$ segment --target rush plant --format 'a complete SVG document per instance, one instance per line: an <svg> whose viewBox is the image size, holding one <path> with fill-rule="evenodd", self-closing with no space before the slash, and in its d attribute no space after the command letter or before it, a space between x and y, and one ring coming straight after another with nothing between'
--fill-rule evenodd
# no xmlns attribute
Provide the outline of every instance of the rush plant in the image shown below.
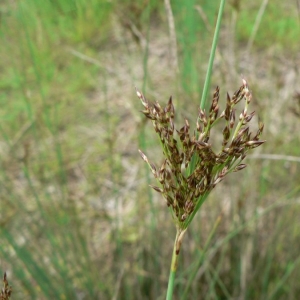
<svg viewBox="0 0 300 300"><path fill-rule="evenodd" d="M185 123L178 131L174 125L175 111L171 96L164 108L158 102L152 103L146 99L142 93L137 90L137 94L144 107L143 114L152 121L153 127L158 135L163 152L164 158L162 165L158 167L149 161L146 155L139 149L141 156L148 165L158 183L158 186L150 186L156 191L162 194L170 211L176 227L176 235L174 244L166 299L171 300L173 294L175 275L177 268L179 254L184 234L198 211L216 185L220 182L230 173L239 171L247 167L243 162L249 151L263 144L265 141L260 139L264 126L260 121L256 133L251 132L249 124L255 113L247 111L252 98L251 92L245 79L231 98L227 92L226 109L219 116L219 87L216 88L208 113L204 109L207 96L214 58L225 0L220 0L220 7L213 40L203 92L195 129L191 133L189 121L185 119ZM223 138L219 146L210 144L213 127L222 121L224 125L222 131ZM236 119L236 104L244 102L244 107Z"/></svg>
<svg viewBox="0 0 300 300"><path fill-rule="evenodd" d="M226 108L219 116L219 86L214 93L209 112L200 108L195 129L191 134L189 121L185 120L185 124L177 131L174 124L175 110L171 97L164 108L158 102L150 103L140 91L136 92L144 107L143 114L152 121L153 127L158 135L163 152L164 158L162 165L158 167L151 163L143 152L139 150L142 158L148 164L151 171L158 182L160 186L150 186L156 191L162 194L171 212L177 231L174 246L169 283L169 289L173 290L174 278L177 267L177 262L183 237L195 215L216 185L220 182L230 173L239 171L247 167L243 162L249 151L263 144L265 140L260 140L264 125L260 121L256 133L251 133L249 124L255 113L248 113L248 109L252 96L245 78L243 83L231 98L227 92ZM213 146L210 142L213 127L222 120L224 124L222 132L223 138L219 146ZM244 101L244 108L236 119L236 106L240 101ZM219 148L217 151L213 150Z"/></svg>

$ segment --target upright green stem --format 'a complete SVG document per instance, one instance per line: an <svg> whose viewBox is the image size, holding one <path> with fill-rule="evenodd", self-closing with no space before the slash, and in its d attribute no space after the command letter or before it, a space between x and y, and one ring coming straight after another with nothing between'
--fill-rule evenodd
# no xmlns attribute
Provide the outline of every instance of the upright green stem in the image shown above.
<svg viewBox="0 0 300 300"><path fill-rule="evenodd" d="M172 259L169 278L167 291L166 300L172 300L175 278L178 262L178 258L183 236L187 228L194 216L197 211L205 200L208 194L201 197L204 198L197 202L198 209L193 210L196 212L192 216L187 222L185 229L183 229L178 226L173 249ZM221 0L220 5L215 31L213 39L212 48L210 54L209 62L203 90L200 107L204 109L208 91L214 58L220 29L221 25L221 21L224 9L225 0ZM192 164L195 159L195 155L192 159ZM193 173L193 169L189 171Z"/></svg>
<svg viewBox="0 0 300 300"><path fill-rule="evenodd" d="M186 229L181 229L178 225L175 239L174 244L172 258L170 271L168 285L166 300L172 300L173 292L174 288L175 276L177 269L178 263L178 259L180 251L182 241L184 234L186 231Z"/></svg>
<svg viewBox="0 0 300 300"><path fill-rule="evenodd" d="M177 268L178 260L178 255L176 255L176 243L179 233L178 229L177 231L174 243L173 251L169 277L167 293L166 300L171 300L172 298L174 287L175 276Z"/></svg>
<svg viewBox="0 0 300 300"><path fill-rule="evenodd" d="M221 25L221 21L224 9L225 1L226 0L221 0L218 15L215 31L212 44L208 66L207 72L206 74L204 86L200 105L201 109L204 109L207 97L208 90L211 76L213 63L214 61L215 53L219 35L219 33Z"/></svg>

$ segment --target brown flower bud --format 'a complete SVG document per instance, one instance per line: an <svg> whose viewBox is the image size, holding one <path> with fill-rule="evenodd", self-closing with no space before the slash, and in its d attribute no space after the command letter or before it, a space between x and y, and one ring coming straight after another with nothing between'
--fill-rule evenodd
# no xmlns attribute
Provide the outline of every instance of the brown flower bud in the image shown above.
<svg viewBox="0 0 300 300"><path fill-rule="evenodd" d="M147 156L140 150L138 150L142 158L145 162L149 163L148 160Z"/></svg>
<svg viewBox="0 0 300 300"><path fill-rule="evenodd" d="M228 126L226 126L223 130L223 137L224 141L228 141L228 140L230 136L230 130Z"/></svg>
<svg viewBox="0 0 300 300"><path fill-rule="evenodd" d="M235 109L232 109L230 113L230 128L232 129L235 123Z"/></svg>
<svg viewBox="0 0 300 300"><path fill-rule="evenodd" d="M231 113L232 108L231 107L230 105L227 105L224 113L225 119L227 121L229 121Z"/></svg>
<svg viewBox="0 0 300 300"><path fill-rule="evenodd" d="M162 115L163 111L161 107L158 102L157 102L153 104L153 106L157 114L160 116Z"/></svg>
<svg viewBox="0 0 300 300"><path fill-rule="evenodd" d="M205 110L202 110L200 107L199 109L199 116L198 116L200 120L204 125L205 126L207 126L207 119L206 117Z"/></svg>
<svg viewBox="0 0 300 300"><path fill-rule="evenodd" d="M144 107L148 107L149 103L148 102L145 98L143 94L136 88L136 92L138 97L141 101Z"/></svg>
<svg viewBox="0 0 300 300"><path fill-rule="evenodd" d="M202 128L201 123L200 125L198 118L197 121L197 125L196 123L197 129L198 132L202 132Z"/></svg>
<svg viewBox="0 0 300 300"><path fill-rule="evenodd" d="M247 165L245 164L240 164L232 171L235 172L239 171L247 167Z"/></svg>
<svg viewBox="0 0 300 300"><path fill-rule="evenodd" d="M155 177L156 177L157 174L155 165L152 163L149 164L151 170Z"/></svg>
<svg viewBox="0 0 300 300"><path fill-rule="evenodd" d="M163 193L165 191L163 189L156 186L150 185L148 185L156 191L160 193Z"/></svg>
<svg viewBox="0 0 300 300"><path fill-rule="evenodd" d="M245 145L250 146L253 148L257 147L266 142L264 139L263 141L261 140L254 141L253 139L253 141L249 141L245 143Z"/></svg>
<svg viewBox="0 0 300 300"><path fill-rule="evenodd" d="M246 116L245 118L245 122L248 122L246 123L250 122L255 113L255 111L253 111L253 112Z"/></svg>
<svg viewBox="0 0 300 300"><path fill-rule="evenodd" d="M231 102L232 104L231 99L229 94L227 91L227 104L225 105L230 106L231 106Z"/></svg>
<svg viewBox="0 0 300 300"><path fill-rule="evenodd" d="M195 206L193 202L189 200L189 201L186 202L184 207L185 211L189 214L193 211L194 207Z"/></svg>

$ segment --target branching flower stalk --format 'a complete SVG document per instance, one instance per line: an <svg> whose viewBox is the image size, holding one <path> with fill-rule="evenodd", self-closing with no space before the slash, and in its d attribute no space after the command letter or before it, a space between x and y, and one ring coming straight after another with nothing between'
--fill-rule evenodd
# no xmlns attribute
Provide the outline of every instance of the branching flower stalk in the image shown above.
<svg viewBox="0 0 300 300"><path fill-rule="evenodd" d="M254 116L254 112L248 113L248 107L251 101L252 96L247 83L244 79L242 85L231 98L227 93L226 109L219 115L219 86L215 90L209 112L207 113L200 108L196 124L196 129L191 134L189 121L185 120L185 124L177 131L174 124L175 110L171 97L164 108L158 102L150 103L138 89L137 94L144 107L143 114L152 121L153 126L159 137L164 156L163 164L159 167L151 163L143 152L139 150L142 158L149 166L151 171L158 182L160 186L150 186L156 191L162 194L171 212L177 231L174 247L171 268L169 284L174 285L174 278L177 267L177 261L184 234L196 214L214 187L230 173L240 171L246 167L243 161L249 151L263 144L266 141L260 140L264 125L260 121L256 134L250 132L249 123ZM212 146L209 142L212 128L222 120L224 120L223 139L218 151L214 151ZM236 115L236 105L244 100L244 107L237 120ZM173 292L173 286L168 288L168 293Z"/></svg>

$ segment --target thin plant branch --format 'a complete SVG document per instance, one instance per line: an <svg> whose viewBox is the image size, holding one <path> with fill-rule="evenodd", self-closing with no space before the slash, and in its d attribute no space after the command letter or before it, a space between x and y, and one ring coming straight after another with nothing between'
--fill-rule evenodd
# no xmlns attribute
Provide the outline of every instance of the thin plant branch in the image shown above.
<svg viewBox="0 0 300 300"><path fill-rule="evenodd" d="M179 72L178 62L177 51L177 41L176 36L175 23L172 11L170 0L165 0L164 2L168 20L169 31L170 39L170 48L169 46L170 51L172 64L175 68L177 73Z"/></svg>
<svg viewBox="0 0 300 300"><path fill-rule="evenodd" d="M207 97L210 80L211 76L214 59L218 40L220 28L221 26L221 21L224 9L225 4L225 0L221 0L220 5L215 31L213 39L212 46L209 59L207 71L201 100L200 107L200 108L204 110Z"/></svg>
<svg viewBox="0 0 300 300"><path fill-rule="evenodd" d="M247 48L247 50L248 56L250 52L252 47L257 33L263 16L267 6L269 0L263 0L263 1L258 12L250 37L248 41Z"/></svg>

